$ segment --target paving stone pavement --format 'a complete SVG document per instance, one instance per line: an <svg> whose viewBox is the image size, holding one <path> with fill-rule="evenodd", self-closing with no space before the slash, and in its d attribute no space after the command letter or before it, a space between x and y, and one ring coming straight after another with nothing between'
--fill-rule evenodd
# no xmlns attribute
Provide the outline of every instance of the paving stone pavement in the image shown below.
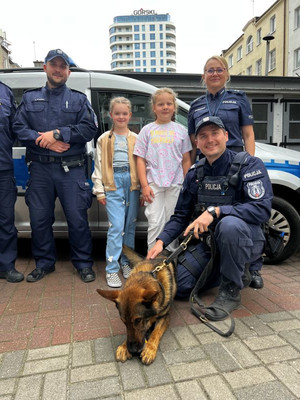
<svg viewBox="0 0 300 400"><path fill-rule="evenodd" d="M125 337L125 331L114 305L97 295L95 288L106 287L104 280L104 260L100 257L95 263L97 278L95 282L84 284L65 256L59 258L55 272L47 276L40 282L12 284L0 280L0 400L88 400L95 399L154 400L158 399L263 400L279 400L300 399L300 251L294 256L279 266L264 266L263 273L265 286L262 290L245 289L242 293L242 306L234 312L236 326L234 334L226 339L213 332L191 314L187 302L175 301L171 315L171 326L162 339L156 360L149 366L144 366L137 357L123 363L115 362L115 350ZM26 254L18 258L17 268L27 274L34 268L33 260ZM211 291L204 294L205 301L210 301L216 292ZM218 322L217 326L224 329L227 322Z"/></svg>

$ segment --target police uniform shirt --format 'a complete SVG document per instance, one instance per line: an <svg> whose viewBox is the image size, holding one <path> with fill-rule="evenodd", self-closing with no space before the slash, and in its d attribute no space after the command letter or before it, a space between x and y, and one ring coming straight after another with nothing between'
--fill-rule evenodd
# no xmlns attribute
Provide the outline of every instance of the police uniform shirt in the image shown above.
<svg viewBox="0 0 300 400"><path fill-rule="evenodd" d="M251 107L246 95L243 91L235 90L227 90L223 88L214 95L209 93L198 98L191 103L191 105L188 116L188 130L189 134L195 133L197 123L206 116L217 116L222 120L229 135L229 139L227 143L227 147L234 146L244 146L241 130L241 126L253 125L253 117Z"/></svg>
<svg viewBox="0 0 300 400"><path fill-rule="evenodd" d="M2 171L13 170L12 148L15 137L12 130L12 122L15 112L16 107L14 98L11 89L7 86L0 81L0 170Z"/></svg>
<svg viewBox="0 0 300 400"><path fill-rule="evenodd" d="M220 207L220 218L229 215L240 218L250 225L258 226L269 220L272 203L273 194L271 182L269 178L268 173L262 161L258 158L249 155L239 174L240 179L235 190L235 197L232 205L224 205ZM162 232L159 236L166 246L182 233L192 221L192 217L197 203L198 186L197 179L197 172L194 165L189 171L186 176L174 213ZM236 153L227 149L211 166L206 160L204 167L204 176L224 176L228 174L233 159ZM209 204L215 206L219 204Z"/></svg>
<svg viewBox="0 0 300 400"><path fill-rule="evenodd" d="M85 152L85 143L93 139L97 132L97 126L95 114L85 94L69 88L65 84L59 87L51 89L47 86L40 88L27 91L23 96L20 106L18 107L14 121L14 129L20 139L33 154L59 156L60 154L36 145L35 141L39 136L37 132L44 132L56 129L60 129L61 139L62 141L70 144L70 148L62 154L65 156L77 155Z"/></svg>

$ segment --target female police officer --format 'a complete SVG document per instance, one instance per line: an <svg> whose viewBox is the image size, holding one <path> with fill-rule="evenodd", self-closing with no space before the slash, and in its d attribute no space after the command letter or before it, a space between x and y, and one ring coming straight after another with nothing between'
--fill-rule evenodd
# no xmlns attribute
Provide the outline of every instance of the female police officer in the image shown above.
<svg viewBox="0 0 300 400"><path fill-rule="evenodd" d="M214 225L215 237L220 256L220 283L219 292L215 301L206 311L206 318L213 320L221 320L240 305L240 291L244 286L243 277L246 264L255 261L263 251L264 237L261 227L262 223L268 221L271 211L273 193L270 179L262 161L255 157L248 155L242 163L235 184L228 182L227 177L236 158L236 153L225 148L229 136L219 117L206 117L199 121L195 129L197 145L206 158L202 160L191 168L187 174L173 215L158 238L156 244L148 253L148 258L155 258L162 250L167 245L184 231L184 236L192 229L196 238L208 230L208 226ZM178 296L187 296L194 286L196 282L195 278L181 265L177 270ZM203 212L190 224L195 210L200 203ZM200 256L205 257L207 253L203 243L203 250ZM199 246L201 252L202 241Z"/></svg>

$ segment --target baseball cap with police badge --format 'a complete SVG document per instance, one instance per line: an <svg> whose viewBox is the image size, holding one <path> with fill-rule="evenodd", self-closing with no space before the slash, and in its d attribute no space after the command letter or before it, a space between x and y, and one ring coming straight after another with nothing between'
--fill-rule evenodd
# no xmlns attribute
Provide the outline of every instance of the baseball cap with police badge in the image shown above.
<svg viewBox="0 0 300 400"><path fill-rule="evenodd" d="M45 59L45 64L53 59L57 57L61 57L69 67L70 63L69 56L60 49L56 49L54 50L50 50L47 55Z"/></svg>
<svg viewBox="0 0 300 400"><path fill-rule="evenodd" d="M205 117L198 122L196 126L196 130L195 134L197 134L202 127L212 124L216 125L220 128L224 130L226 130L226 129L222 121L219 117L213 116L208 116L206 117Z"/></svg>

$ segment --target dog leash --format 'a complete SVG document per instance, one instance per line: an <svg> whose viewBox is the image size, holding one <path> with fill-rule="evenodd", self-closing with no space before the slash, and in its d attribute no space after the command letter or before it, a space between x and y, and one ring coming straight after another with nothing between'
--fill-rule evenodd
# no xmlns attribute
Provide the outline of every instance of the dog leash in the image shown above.
<svg viewBox="0 0 300 400"><path fill-rule="evenodd" d="M210 229L211 243L211 253L212 255L210 260L202 272L194 288L191 293L189 301L191 306L191 312L203 323L204 323L211 329L220 335L225 337L229 337L233 332L235 328L235 322L233 318L229 313L222 309L220 309L227 314L231 320L231 324L228 331L224 332L219 329L209 322L204 313L200 310L206 307L202 304L201 305L201 300L198 295L199 291L204 285L209 275L213 268L213 263L215 258L216 252L216 245L214 241L214 235ZM161 264L157 265L151 273L154 276L176 258L184 251L186 250L189 242L192 238L195 232L190 231L184 240L180 244L174 252L170 254L167 258L163 260ZM196 303L200 309L195 308ZM215 307L216 309L219 307Z"/></svg>
<svg viewBox="0 0 300 400"><path fill-rule="evenodd" d="M161 270L165 267L176 258L177 258L179 254L180 254L187 249L187 245L192 238L193 236L193 231L190 231L186 237L180 244L174 252L170 254L167 258L162 261L162 264L157 265L152 272L153 273L159 272Z"/></svg>

